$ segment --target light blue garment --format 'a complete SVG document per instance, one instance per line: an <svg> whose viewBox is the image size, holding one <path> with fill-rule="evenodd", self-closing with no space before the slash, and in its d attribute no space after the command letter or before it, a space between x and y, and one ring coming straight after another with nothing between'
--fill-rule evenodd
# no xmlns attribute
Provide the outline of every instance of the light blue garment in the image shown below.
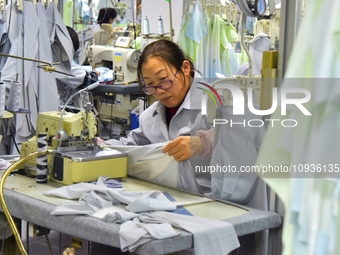
<svg viewBox="0 0 340 255"><path fill-rule="evenodd" d="M206 23L205 18L202 12L201 6L198 0L196 3L194 9L192 13L192 16L188 24L186 31L186 36L197 43L201 43L203 39L207 34L208 32L208 28Z"/></svg>

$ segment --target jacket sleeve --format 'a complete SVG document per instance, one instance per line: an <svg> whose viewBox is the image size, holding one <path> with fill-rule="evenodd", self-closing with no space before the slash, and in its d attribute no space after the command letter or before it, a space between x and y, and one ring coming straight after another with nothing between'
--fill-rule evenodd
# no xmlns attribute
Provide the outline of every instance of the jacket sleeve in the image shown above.
<svg viewBox="0 0 340 255"><path fill-rule="evenodd" d="M199 136L202 140L203 145L204 149L204 151L199 155L205 158L208 158L212 156L213 135L213 127L212 129L206 130L199 130L196 134L196 136Z"/></svg>

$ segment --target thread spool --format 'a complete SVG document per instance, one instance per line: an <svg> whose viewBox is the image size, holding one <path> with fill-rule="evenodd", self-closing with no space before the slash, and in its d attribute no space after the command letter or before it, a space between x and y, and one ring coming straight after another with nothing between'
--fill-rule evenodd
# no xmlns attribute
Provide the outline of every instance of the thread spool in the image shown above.
<svg viewBox="0 0 340 255"><path fill-rule="evenodd" d="M146 16L143 22L143 33L146 34L150 34L150 30L149 21L147 18L147 16Z"/></svg>
<svg viewBox="0 0 340 255"><path fill-rule="evenodd" d="M8 110L11 112L18 112L19 110L20 99L21 91L21 82L17 81L12 81L11 84L10 88L10 92L8 104Z"/></svg>
<svg viewBox="0 0 340 255"><path fill-rule="evenodd" d="M159 34L163 35L164 34L164 30L163 21L161 17L161 15L158 20L158 26Z"/></svg>
<svg viewBox="0 0 340 255"><path fill-rule="evenodd" d="M47 165L47 155L45 155L37 158L37 169L36 182L42 184L47 183L48 166ZM38 144L37 148L38 152L42 151L47 149L47 134L45 133L39 133L38 136Z"/></svg>
<svg viewBox="0 0 340 255"><path fill-rule="evenodd" d="M1 80L0 83L0 117L3 117L5 113L5 87L3 82Z"/></svg>

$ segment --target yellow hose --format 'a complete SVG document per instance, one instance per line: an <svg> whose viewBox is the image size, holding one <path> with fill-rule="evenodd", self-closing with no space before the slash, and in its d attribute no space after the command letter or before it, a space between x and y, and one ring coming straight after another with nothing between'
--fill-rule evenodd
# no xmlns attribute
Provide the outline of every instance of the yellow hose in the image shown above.
<svg viewBox="0 0 340 255"><path fill-rule="evenodd" d="M23 255L28 255L22 242L21 237L17 229L13 219L7 207L4 197L4 186L6 179L14 169L16 169L18 166L27 161L37 157L42 156L53 153L55 151L53 150L43 150L45 151L35 152L30 154L11 165L9 168L7 168L3 174L2 178L0 182L0 203L3 209L3 211L5 215L14 234L15 238L20 250Z"/></svg>

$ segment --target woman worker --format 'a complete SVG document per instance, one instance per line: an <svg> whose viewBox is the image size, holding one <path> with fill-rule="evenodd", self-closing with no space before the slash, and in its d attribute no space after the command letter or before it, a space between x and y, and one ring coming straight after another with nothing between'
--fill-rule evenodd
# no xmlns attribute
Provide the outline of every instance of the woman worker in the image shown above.
<svg viewBox="0 0 340 255"><path fill-rule="evenodd" d="M108 7L110 8L101 8L99 11L98 15L97 22L100 26L101 29L99 31L95 32L95 44L98 45L113 45L114 38L113 37L113 29L112 24L116 18L117 17L117 13L115 9Z"/></svg>
<svg viewBox="0 0 340 255"><path fill-rule="evenodd" d="M199 81L203 81L202 78L195 70L192 63L178 45L168 40L158 40L148 45L143 51L139 59L137 68L139 76L138 79L140 85L145 93L153 96L158 100L143 112L139 117L140 127L131 131L127 137L119 140L112 139L104 142L107 145L144 145L163 142L170 141L164 148L163 152L174 157L175 160L182 161L196 156L207 157L211 156L212 134L209 122L201 116L201 109L202 91L196 87Z"/></svg>
<svg viewBox="0 0 340 255"><path fill-rule="evenodd" d="M139 59L138 66L138 79L143 91L147 94L152 95L158 100L145 110L141 114L139 118L140 127L131 131L126 138L122 138L119 140L111 140L103 141L99 138L99 143L104 143L108 145L144 145L169 141L162 151L178 161L183 161L190 158L196 160L191 163L202 162L208 162L211 155L212 141L212 130L208 121L202 118L201 113L202 90L197 88L197 81L204 81L195 70L192 63L178 45L168 40L159 40L148 45L143 51ZM94 244L91 255L108 254L118 254L116 248Z"/></svg>

